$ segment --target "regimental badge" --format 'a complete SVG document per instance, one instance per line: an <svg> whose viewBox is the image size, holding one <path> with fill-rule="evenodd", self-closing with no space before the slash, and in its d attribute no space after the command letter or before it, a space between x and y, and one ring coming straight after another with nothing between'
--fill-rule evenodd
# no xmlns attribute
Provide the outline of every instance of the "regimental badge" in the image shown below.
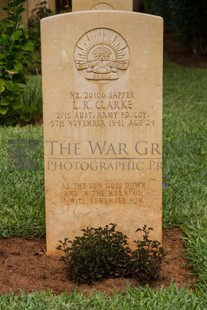
<svg viewBox="0 0 207 310"><path fill-rule="evenodd" d="M111 5L104 3L101 3L97 4L90 9L92 10L113 10L113 7Z"/></svg>
<svg viewBox="0 0 207 310"><path fill-rule="evenodd" d="M87 80L104 81L118 80L124 73L127 69L129 65L129 49L127 44L124 38L120 34L113 30L105 28L98 28L90 31L84 34L79 40L76 45L75 50L75 61L76 67L80 72Z"/></svg>

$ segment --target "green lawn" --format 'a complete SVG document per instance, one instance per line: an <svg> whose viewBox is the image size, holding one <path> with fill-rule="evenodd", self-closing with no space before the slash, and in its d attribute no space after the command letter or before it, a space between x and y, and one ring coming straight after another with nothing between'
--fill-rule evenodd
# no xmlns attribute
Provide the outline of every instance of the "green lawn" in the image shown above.
<svg viewBox="0 0 207 310"><path fill-rule="evenodd" d="M0 189L0 202L1 206L0 211L0 236L5 237L13 235L28 237L31 235L45 235L44 202L44 181L43 158L43 139L42 128L41 126L37 127L28 126L26 127L14 127L7 128L0 127L0 160ZM33 147L27 147L23 144L23 147L19 148L18 141L27 144L27 141L31 141L31 144L37 144ZM36 165L34 170L32 165Z"/></svg>
<svg viewBox="0 0 207 310"><path fill-rule="evenodd" d="M125 293L111 297L95 292L93 296L80 295L75 293L71 295L63 294L54 297L50 292L36 293L27 295L22 292L19 296L12 294L0 296L0 309L85 309L93 309L97 310L106 309L165 309L169 310L186 309L207 309L207 298L206 294L207 284L207 155L207 71L200 69L185 69L165 60L164 73L164 100L163 123L163 181L166 185L163 189L163 227L170 227L180 226L184 232L184 241L188 257L198 278L197 284L193 292L185 288L179 289L173 284L167 289L160 288L158 291L154 292L148 287L143 288L139 287L135 290L128 288ZM0 237L6 237L16 235L27 237L45 234L44 205L43 141L42 126L29 126L25 127L4 128L0 126L0 206ZM20 150L16 144L19 139L28 140L36 143L34 148L30 149L24 148ZM19 170L14 168L18 164L15 160L16 149L21 159Z"/></svg>

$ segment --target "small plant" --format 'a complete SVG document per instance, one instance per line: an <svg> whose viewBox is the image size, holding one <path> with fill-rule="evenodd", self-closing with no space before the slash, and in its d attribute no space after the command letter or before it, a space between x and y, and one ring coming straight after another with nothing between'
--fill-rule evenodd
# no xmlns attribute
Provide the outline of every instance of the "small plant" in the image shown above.
<svg viewBox="0 0 207 310"><path fill-rule="evenodd" d="M104 227L82 229L84 235L80 237L75 237L74 241L70 241L66 237L63 242L59 240L60 244L57 248L65 253L64 259L67 264L70 279L79 284L83 283L92 284L93 282L101 280L105 278L114 277L125 276L129 273L130 259L130 255L131 251L127 245L127 236L120 232L116 231L116 224L111 224Z"/></svg>
<svg viewBox="0 0 207 310"><path fill-rule="evenodd" d="M86 283L91 284L97 281L103 280L105 278L122 277L120 276L128 277L135 276L141 283L149 283L159 278L162 260L166 254L158 241L149 240L149 233L152 228L147 228L146 224L142 229L138 228L137 231L141 231L144 233L143 237L143 241L133 241L137 244L137 249L133 251L128 247L127 236L122 233L115 230L116 226L115 224L111 224L104 227L82 229L83 233L83 236L77 237L72 241L67 238L60 242L60 245L56 248L64 252L63 260L66 262L70 279L78 284Z"/></svg>
<svg viewBox="0 0 207 310"><path fill-rule="evenodd" d="M143 241L134 241L137 247L137 249L132 252L131 260L132 262L132 273L137 277L140 282L145 283L149 283L159 278L161 268L161 264L166 254L166 253L162 247L160 247L160 242L151 240L150 241L149 236L150 230L154 230L150 227L148 229L145 224L142 229L138 228L137 231L143 231Z"/></svg>

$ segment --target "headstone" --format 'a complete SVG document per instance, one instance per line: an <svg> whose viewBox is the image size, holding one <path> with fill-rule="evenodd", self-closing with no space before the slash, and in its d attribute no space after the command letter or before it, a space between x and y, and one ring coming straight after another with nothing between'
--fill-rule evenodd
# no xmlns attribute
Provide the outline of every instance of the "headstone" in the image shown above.
<svg viewBox="0 0 207 310"><path fill-rule="evenodd" d="M109 0L102 2L104 1L98 0L73 0L72 3L72 11L94 10L115 10L132 11L133 7L133 0Z"/></svg>
<svg viewBox="0 0 207 310"><path fill-rule="evenodd" d="M115 11L86 11L53 16L42 20L42 67L44 110L45 185L46 201L46 221L47 251L49 255L61 254L55 249L59 241L67 237L71 240L76 236L81 235L81 229L88 227L97 227L112 223L117 224L117 229L128 235L131 246L138 237L137 228L142 228L145 224L153 228L151 237L161 242L162 221L162 118L162 19L159 17L136 13Z"/></svg>

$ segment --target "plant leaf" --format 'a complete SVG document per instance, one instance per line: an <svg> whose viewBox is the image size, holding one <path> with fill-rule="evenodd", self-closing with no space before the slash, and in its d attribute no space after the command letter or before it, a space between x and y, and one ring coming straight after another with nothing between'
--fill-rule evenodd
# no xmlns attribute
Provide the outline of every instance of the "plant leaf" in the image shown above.
<svg viewBox="0 0 207 310"><path fill-rule="evenodd" d="M3 80L0 79L0 93L4 91L5 89L5 88Z"/></svg>
<svg viewBox="0 0 207 310"><path fill-rule="evenodd" d="M9 107L6 107L0 106L0 114L5 115L9 109Z"/></svg>

